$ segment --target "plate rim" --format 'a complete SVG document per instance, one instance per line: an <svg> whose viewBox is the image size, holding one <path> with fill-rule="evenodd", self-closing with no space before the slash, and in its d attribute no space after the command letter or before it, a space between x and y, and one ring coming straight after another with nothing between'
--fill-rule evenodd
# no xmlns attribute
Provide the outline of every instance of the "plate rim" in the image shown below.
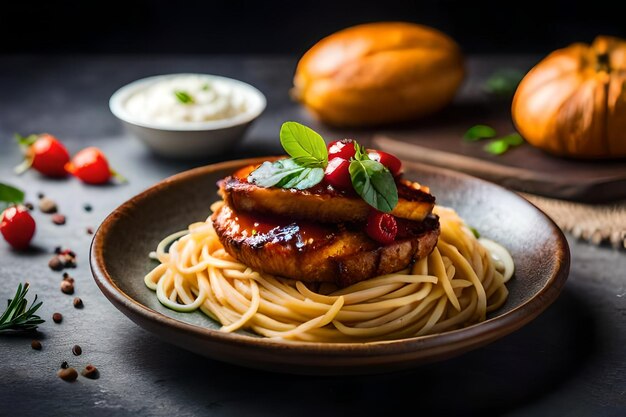
<svg viewBox="0 0 626 417"><path fill-rule="evenodd" d="M445 352L453 353L458 350L466 350L486 344L509 334L533 320L557 299L568 277L571 258L569 246L564 235L552 219L536 206L516 193L494 183L456 171L403 160L404 165L461 179L481 182L497 188L502 192L508 193L534 209L546 220L557 238L557 250L555 254L558 265L545 283L534 296L505 313L467 327L436 334L387 341L338 343L291 341L250 336L237 333L227 333L185 322L151 309L129 295L119 288L106 268L103 252L107 236L107 232L123 213L139 201L158 192L174 183L222 170L231 169L248 164L259 163L276 156L266 156L225 161L190 169L165 178L124 202L111 212L98 227L90 246L89 261L92 274L97 285L109 301L124 314L135 321L125 310L132 312L153 325L170 327L201 339L205 339L225 345L233 345L270 351L293 352L297 354L330 354L334 357L371 357L413 354L423 358L437 354L441 355L443 346Z"/></svg>

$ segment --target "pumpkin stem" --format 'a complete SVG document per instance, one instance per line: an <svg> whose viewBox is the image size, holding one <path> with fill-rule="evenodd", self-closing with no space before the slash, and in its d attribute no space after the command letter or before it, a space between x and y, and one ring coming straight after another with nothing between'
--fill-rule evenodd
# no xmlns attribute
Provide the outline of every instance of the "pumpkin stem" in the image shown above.
<svg viewBox="0 0 626 417"><path fill-rule="evenodd" d="M610 57L608 53L604 52L597 55L596 68L596 70L600 72L600 71L609 72L611 71L610 64Z"/></svg>

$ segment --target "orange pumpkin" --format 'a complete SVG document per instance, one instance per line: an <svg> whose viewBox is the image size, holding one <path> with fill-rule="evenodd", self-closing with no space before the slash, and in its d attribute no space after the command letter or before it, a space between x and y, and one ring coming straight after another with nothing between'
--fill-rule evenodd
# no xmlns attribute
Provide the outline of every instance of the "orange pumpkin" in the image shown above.
<svg viewBox="0 0 626 417"><path fill-rule="evenodd" d="M553 154L581 158L606 158L626 156L626 41L614 37L598 36L591 45L578 43L552 53L535 66L524 78L517 88L512 105L512 118L519 132L530 144Z"/></svg>
<svg viewBox="0 0 626 417"><path fill-rule="evenodd" d="M464 77L463 57L457 44L448 36L430 27L405 22L380 22L351 27L335 33L321 40L302 56L298 64L294 78L294 96L308 108L313 114L326 123L341 126L366 126L414 119L437 111L451 101Z"/></svg>

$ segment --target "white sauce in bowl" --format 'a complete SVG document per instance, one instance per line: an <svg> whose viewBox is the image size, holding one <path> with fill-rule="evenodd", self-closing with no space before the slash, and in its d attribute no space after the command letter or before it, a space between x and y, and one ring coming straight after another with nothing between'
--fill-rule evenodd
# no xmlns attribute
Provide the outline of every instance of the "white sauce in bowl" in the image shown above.
<svg viewBox="0 0 626 417"><path fill-rule="evenodd" d="M146 85L129 96L123 104L125 111L136 121L153 124L166 125L183 125L228 119L248 111L248 105L245 92L234 84L226 82L218 78L211 78L193 74L185 74L159 79Z"/></svg>

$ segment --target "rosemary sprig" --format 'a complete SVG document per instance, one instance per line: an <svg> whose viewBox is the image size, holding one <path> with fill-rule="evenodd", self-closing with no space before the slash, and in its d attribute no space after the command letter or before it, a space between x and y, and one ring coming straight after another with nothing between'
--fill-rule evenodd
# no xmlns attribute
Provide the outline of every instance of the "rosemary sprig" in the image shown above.
<svg viewBox="0 0 626 417"><path fill-rule="evenodd" d="M30 286L27 282L24 286L20 283L13 299L8 300L8 307L0 317L0 332L7 330L23 331L36 329L39 324L46 322L35 314L42 304L42 302L37 303L37 294L27 310L27 301L25 297Z"/></svg>

